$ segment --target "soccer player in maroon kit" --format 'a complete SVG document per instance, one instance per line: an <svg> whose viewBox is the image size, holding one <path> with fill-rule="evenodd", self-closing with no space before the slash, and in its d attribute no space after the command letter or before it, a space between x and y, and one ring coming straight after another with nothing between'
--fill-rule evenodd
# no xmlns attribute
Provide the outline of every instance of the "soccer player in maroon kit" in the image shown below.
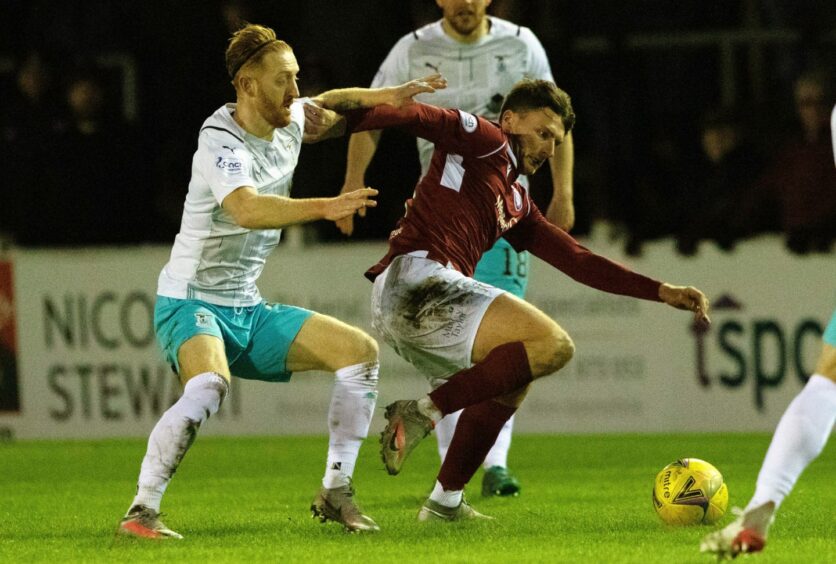
<svg viewBox="0 0 836 564"><path fill-rule="evenodd" d="M504 423L521 404L532 381L561 369L571 358L575 347L569 335L555 322L532 305L505 292L471 278L480 256L502 236L518 251L527 250L578 281L599 290L654 301L693 311L699 323L709 323L707 298L696 288L668 285L633 272L586 249L566 233L548 222L516 178L522 174L530 175L549 159L572 127L575 119L569 96L548 80L523 80L508 93L497 124L459 110L439 108L418 103L398 109L386 106L349 112L347 127L352 131L398 127L432 142L436 148L427 174L419 180L413 197L406 202L406 213L390 236L390 249L384 258L365 273L373 281L372 324L388 344L432 380L446 380L422 399L396 401L386 408L388 423L381 437L381 453L389 474L398 474L408 455L441 417L464 408L434 489L417 516L420 521L485 518L464 501L462 491L487 454Z"/></svg>

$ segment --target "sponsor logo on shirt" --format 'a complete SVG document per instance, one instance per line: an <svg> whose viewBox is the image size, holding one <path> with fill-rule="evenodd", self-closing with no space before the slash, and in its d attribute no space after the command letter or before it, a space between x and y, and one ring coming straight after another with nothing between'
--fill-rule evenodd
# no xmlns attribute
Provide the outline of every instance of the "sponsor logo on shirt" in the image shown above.
<svg viewBox="0 0 836 564"><path fill-rule="evenodd" d="M519 217L515 217L507 218L504 205L503 204L503 199L501 195L497 195L496 205L497 215L497 222L501 232L504 232L510 229L519 221Z"/></svg>
<svg viewBox="0 0 836 564"><path fill-rule="evenodd" d="M240 174L243 170L243 165L237 157L233 156L218 156L216 160L216 166L224 171L228 174Z"/></svg>
<svg viewBox="0 0 836 564"><path fill-rule="evenodd" d="M463 128L466 132L471 133L475 131L477 126L477 119L474 115L460 110L460 118L461 124Z"/></svg>

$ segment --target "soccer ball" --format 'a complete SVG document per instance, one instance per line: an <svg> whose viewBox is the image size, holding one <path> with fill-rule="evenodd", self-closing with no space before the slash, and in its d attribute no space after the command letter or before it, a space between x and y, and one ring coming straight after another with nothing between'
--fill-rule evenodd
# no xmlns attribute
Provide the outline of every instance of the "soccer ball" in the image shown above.
<svg viewBox="0 0 836 564"><path fill-rule="evenodd" d="M652 498L655 511L665 523L672 525L712 524L719 520L725 513L728 503L728 489L720 472L711 463L695 458L683 458L664 467L656 476Z"/></svg>

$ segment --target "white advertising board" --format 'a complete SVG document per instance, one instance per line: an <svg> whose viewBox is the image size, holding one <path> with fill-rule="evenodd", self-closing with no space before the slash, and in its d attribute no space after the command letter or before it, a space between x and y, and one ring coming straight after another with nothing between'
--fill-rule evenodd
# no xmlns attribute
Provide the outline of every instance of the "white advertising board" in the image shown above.
<svg viewBox="0 0 836 564"><path fill-rule="evenodd" d="M558 321L575 339L577 355L563 371L535 383L518 417L519 432L722 431L771 430L813 366L821 345L820 336L836 304L835 269L832 256L799 257L787 254L776 237L747 242L726 255L705 244L696 258L676 256L670 243L649 244L641 259L625 258L618 247L603 242L585 242L594 250L656 278L699 286L713 300L713 327L704 335L693 332L690 315L658 304L604 294L579 285L538 260L533 260L529 299ZM20 411L0 412L0 434L17 438L84 438L146 435L161 414L178 396L181 388L158 352L151 327L157 273L167 259L168 247L58 251L14 251L7 257L13 269ZM369 318L370 284L361 274L386 252L383 243L279 248L269 261L259 285L267 300L299 305L332 315L371 332ZM235 381L230 399L202 432L209 434L324 434L332 376L324 373L296 374L288 385ZM428 389L423 378L382 343L380 407L400 397L415 397ZM372 432L382 428L381 416L373 421Z"/></svg>

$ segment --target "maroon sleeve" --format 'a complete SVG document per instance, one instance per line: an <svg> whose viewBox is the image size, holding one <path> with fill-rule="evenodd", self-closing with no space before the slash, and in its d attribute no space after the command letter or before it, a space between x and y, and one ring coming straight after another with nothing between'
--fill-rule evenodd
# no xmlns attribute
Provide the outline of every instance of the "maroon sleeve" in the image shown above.
<svg viewBox="0 0 836 564"><path fill-rule="evenodd" d="M661 282L634 272L619 264L594 253L580 244L565 232L548 222L537 207L532 202L532 210L524 219L504 234L504 238L518 251L527 250L579 282L602 291L653 301L661 301L658 294Z"/></svg>
<svg viewBox="0 0 836 564"><path fill-rule="evenodd" d="M465 156L481 157L495 152L506 142L499 126L487 120L456 109L445 109L422 103L414 103L400 108L384 105L366 109L353 110L345 113L348 132L353 132L394 127L400 128L413 135L430 141L443 151Z"/></svg>

